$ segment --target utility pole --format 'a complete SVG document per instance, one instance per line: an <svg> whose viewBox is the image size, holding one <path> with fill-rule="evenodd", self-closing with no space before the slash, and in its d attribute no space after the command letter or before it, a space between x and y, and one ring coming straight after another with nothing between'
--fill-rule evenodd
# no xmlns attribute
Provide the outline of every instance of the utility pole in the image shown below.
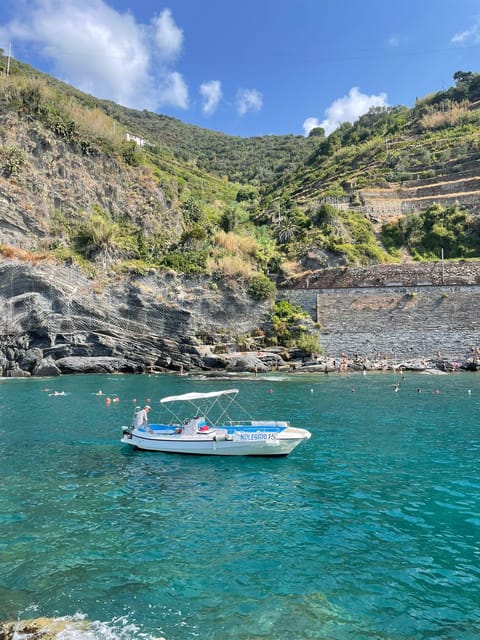
<svg viewBox="0 0 480 640"><path fill-rule="evenodd" d="M11 51L11 42L9 42L8 53L7 60L6 75L8 76L10 71L10 67Z"/></svg>

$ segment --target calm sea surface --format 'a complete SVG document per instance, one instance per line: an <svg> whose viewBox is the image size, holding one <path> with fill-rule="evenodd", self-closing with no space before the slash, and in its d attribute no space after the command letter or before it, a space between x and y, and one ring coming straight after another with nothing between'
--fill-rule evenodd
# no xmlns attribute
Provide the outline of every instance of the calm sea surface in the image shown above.
<svg viewBox="0 0 480 640"><path fill-rule="evenodd" d="M480 374L454 374L450 376L373 374L344 377L321 375L222 380L166 376L77 376L36 380L0 380L0 618L84 616L94 624L89 632L76 631L67 638L199 640L300 640L425 639L476 640L480 637ZM238 387L241 401L257 417L285 419L311 430L313 437L284 459L195 457L137 452L120 443L121 425L130 423L134 404L150 400L152 421L164 395ZM95 393L99 389L120 401L109 404ZM45 389L65 391L66 396L52 397Z"/></svg>

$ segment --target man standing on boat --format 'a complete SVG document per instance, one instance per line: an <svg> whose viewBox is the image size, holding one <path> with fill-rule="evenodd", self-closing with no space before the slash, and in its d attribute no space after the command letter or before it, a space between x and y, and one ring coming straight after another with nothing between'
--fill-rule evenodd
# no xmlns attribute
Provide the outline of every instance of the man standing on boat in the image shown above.
<svg viewBox="0 0 480 640"><path fill-rule="evenodd" d="M148 424L148 413L151 408L149 405L145 405L145 407L134 414L133 426L135 429L142 428L142 427L147 430L149 429Z"/></svg>

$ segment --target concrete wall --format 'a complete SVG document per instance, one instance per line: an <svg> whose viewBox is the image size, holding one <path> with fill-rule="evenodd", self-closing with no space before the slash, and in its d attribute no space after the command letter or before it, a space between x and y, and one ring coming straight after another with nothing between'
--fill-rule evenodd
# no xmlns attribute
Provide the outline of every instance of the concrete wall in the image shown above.
<svg viewBox="0 0 480 640"><path fill-rule="evenodd" d="M393 358L435 357L439 351L443 356L459 360L480 344L480 285L452 286L430 286L405 287L401 286L282 290L278 296L300 306L320 325L321 343L329 356L336 357L343 352L350 356L356 353L372 358L379 354Z"/></svg>

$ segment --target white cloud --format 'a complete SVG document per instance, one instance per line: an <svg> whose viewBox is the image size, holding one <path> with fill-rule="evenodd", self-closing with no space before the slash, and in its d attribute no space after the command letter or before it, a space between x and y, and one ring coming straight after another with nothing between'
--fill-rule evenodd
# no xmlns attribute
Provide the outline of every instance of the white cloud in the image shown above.
<svg viewBox="0 0 480 640"><path fill-rule="evenodd" d="M217 80L213 80L201 84L200 89L200 93L203 99L202 110L204 114L209 115L214 113L222 96L221 82Z"/></svg>
<svg viewBox="0 0 480 640"><path fill-rule="evenodd" d="M166 105L179 107L184 109L188 109L188 88L181 75L177 72L171 72L163 76L161 85L158 94L160 98L161 104Z"/></svg>
<svg viewBox="0 0 480 640"><path fill-rule="evenodd" d="M321 122L316 117L309 117L304 121L303 126L306 136L315 127L323 127L327 136L344 122L355 122L362 115L368 112L371 107L380 107L387 106L387 95L383 93L376 95L368 95L361 93L357 87L352 87L347 95L334 101L325 111L326 118Z"/></svg>
<svg viewBox="0 0 480 640"><path fill-rule="evenodd" d="M21 14L21 8L27 5L19 2L17 18L0 28L1 40L25 44L53 62L55 75L81 89L98 97L112 100L126 106L142 109L156 109L164 105L186 108L188 104L188 89L180 74L172 69L172 61L180 54L183 40L182 31L176 26L170 11L166 9L148 25L139 24L129 12L121 13L108 6L103 0L34 0L28 3L28 10Z"/></svg>
<svg viewBox="0 0 480 640"><path fill-rule="evenodd" d="M261 110L263 106L263 97L261 93L255 89L240 89L237 91L236 104L238 113L242 116L249 112L257 112Z"/></svg>
<svg viewBox="0 0 480 640"><path fill-rule="evenodd" d="M174 22L170 9L166 9L161 12L159 17L153 19L152 22L156 30L155 39L158 51L165 60L175 59L181 51L183 40L183 33Z"/></svg>
<svg viewBox="0 0 480 640"><path fill-rule="evenodd" d="M480 43L480 19L470 27L462 32L457 33L452 37L451 42L455 44L463 44L467 42L471 42L475 44Z"/></svg>

